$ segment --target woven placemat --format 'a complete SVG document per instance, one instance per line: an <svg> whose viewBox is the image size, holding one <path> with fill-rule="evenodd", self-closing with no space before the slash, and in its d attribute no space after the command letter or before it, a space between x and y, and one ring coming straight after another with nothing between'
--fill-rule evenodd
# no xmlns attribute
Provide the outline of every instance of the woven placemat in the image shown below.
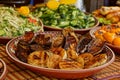
<svg viewBox="0 0 120 80"><path fill-rule="evenodd" d="M5 46L1 45L3 46L0 46L0 58L4 60L6 62L8 70L8 73L5 80L66 80L64 79L49 78L48 77L41 75L39 75L21 66L18 66L14 63L13 63L6 53ZM115 62L114 62L109 66L102 70L96 74L90 77L82 79L76 79L79 80L93 80L100 79L105 77L114 75L119 74L120 74L120 56L118 55L117 54L116 58Z"/></svg>

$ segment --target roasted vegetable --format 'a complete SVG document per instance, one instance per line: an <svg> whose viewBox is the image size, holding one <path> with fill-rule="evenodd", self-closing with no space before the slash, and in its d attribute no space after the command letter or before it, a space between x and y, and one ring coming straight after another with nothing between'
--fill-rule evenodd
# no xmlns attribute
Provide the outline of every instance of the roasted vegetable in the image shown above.
<svg viewBox="0 0 120 80"><path fill-rule="evenodd" d="M71 70L78 69L91 68L102 65L102 64L106 63L108 58L107 57L105 49L102 41L98 39L92 39L90 38L92 37L87 34L82 37L79 35L81 38L78 38L78 35L74 33L73 30L69 29L65 29L67 30L63 30L63 33L55 32L54 33L54 34L50 32L42 32L38 33L33 36L27 36L32 34L32 32L30 32L26 34L21 38L19 40L15 47L16 50L15 51L17 57L22 61L32 65L37 66L48 68L59 69ZM64 40L65 38L66 38L65 42ZM32 39L32 40L29 39L33 38ZM78 50L75 49L77 48ZM64 41L64 43L62 42ZM80 51L81 50L83 51ZM80 53L82 54L79 54Z"/></svg>

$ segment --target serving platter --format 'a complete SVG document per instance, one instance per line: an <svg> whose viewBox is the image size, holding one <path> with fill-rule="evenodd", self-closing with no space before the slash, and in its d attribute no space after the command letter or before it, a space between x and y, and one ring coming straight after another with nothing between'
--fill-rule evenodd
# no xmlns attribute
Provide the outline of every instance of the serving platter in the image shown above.
<svg viewBox="0 0 120 80"><path fill-rule="evenodd" d="M59 78L73 79L82 78L90 76L94 74L95 74L109 65L114 61L115 57L114 53L108 46L104 46L103 50L102 51L104 54L105 52L108 58L106 63L102 65L92 68L84 69L74 69L76 70L72 69L74 70L69 69L71 70L58 69L48 68L37 66L32 65L22 61L16 56L17 53L15 52L17 43L20 42L18 41L24 37L22 36L20 37L18 37L11 40L7 43L6 47L6 51L9 57L17 64L21 66L27 67L26 68L31 70L32 71L36 73L46 75L44 76ZM60 32L50 31L46 32L48 31L41 33L43 34L52 34L54 36L62 33Z"/></svg>

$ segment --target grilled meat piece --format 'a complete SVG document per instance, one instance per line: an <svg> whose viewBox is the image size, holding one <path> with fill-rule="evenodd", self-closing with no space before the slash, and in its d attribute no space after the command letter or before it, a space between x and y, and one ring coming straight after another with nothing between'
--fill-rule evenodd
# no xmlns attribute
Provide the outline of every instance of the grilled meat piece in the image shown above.
<svg viewBox="0 0 120 80"><path fill-rule="evenodd" d="M64 34L65 40L64 49L66 49L67 50L70 46L70 44L74 44L76 48L76 46L79 40L78 36L80 35L76 35L73 30L74 29L67 27L69 28L65 28L62 32L63 36Z"/></svg>
<svg viewBox="0 0 120 80"><path fill-rule="evenodd" d="M34 41L35 42L41 46L44 50L50 49L52 44L52 38L50 34L41 34L43 33L36 35Z"/></svg>
<svg viewBox="0 0 120 80"><path fill-rule="evenodd" d="M54 48L59 47L63 47L65 39L63 35L59 34L61 35L56 35L56 36L52 41L52 47L56 47Z"/></svg>
<svg viewBox="0 0 120 80"><path fill-rule="evenodd" d="M27 62L27 58L29 54L31 51L29 45L29 43L23 40L19 40L18 44L17 45L17 49L15 51L16 55L21 61L26 62Z"/></svg>
<svg viewBox="0 0 120 80"><path fill-rule="evenodd" d="M22 39L27 42L31 42L32 41L34 36L34 32L33 31L29 31L27 32L26 30L25 34Z"/></svg>

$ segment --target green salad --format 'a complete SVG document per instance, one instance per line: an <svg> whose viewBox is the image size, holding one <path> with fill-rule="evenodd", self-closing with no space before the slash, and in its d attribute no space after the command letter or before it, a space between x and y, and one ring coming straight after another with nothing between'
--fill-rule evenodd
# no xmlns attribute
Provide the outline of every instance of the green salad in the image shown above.
<svg viewBox="0 0 120 80"><path fill-rule="evenodd" d="M81 11L73 5L67 5L61 4L56 10L52 10L47 7L43 6L45 7L39 7L37 8L32 12L33 16L37 17L38 18L42 19L42 20L44 24L45 25L54 27L59 28L64 28L68 26L70 26L75 29L83 29L91 27L95 25L95 20L93 16L91 14L87 15L83 12Z"/></svg>
<svg viewBox="0 0 120 80"><path fill-rule="evenodd" d="M36 19L33 19L29 17L28 19L28 17L24 17L19 14L13 7L0 7L0 36L10 37L14 37L24 34L25 31L37 31L41 29L42 28L40 24L39 26L39 21ZM34 20L34 22L32 21Z"/></svg>

